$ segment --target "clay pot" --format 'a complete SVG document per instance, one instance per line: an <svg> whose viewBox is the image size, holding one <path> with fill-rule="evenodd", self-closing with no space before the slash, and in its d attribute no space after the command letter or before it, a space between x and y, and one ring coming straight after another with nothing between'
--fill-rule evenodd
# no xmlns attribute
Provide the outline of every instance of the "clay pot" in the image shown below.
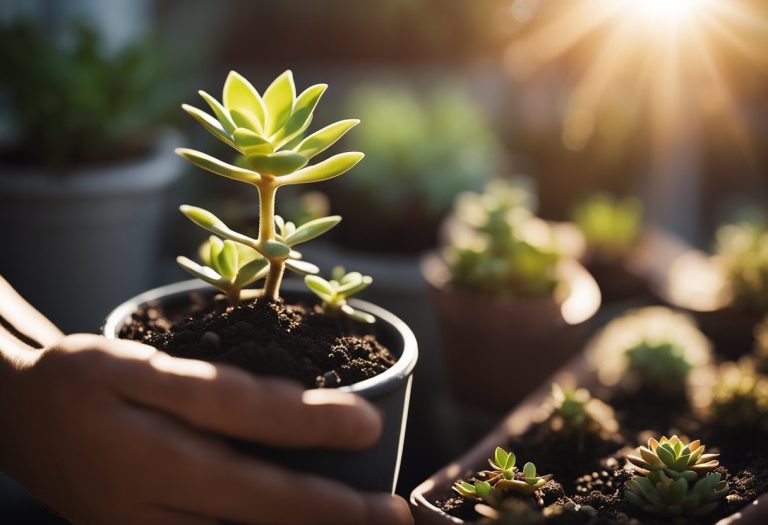
<svg viewBox="0 0 768 525"><path fill-rule="evenodd" d="M589 322L598 310L601 300L599 288L590 274L575 260L562 260L557 270L561 280L567 284L568 294L561 303L552 298L509 300L492 299L450 287L448 270L443 261L434 254L423 258L422 270L430 286L432 299L439 319L442 338L442 347L449 385L453 394L461 403L488 411L505 411L536 389L543 381L580 351L588 335Z"/></svg>

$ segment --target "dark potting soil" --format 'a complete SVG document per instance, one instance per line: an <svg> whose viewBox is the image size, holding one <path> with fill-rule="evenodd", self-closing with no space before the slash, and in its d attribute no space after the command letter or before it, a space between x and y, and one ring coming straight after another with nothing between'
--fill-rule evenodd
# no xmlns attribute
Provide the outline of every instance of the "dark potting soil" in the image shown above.
<svg viewBox="0 0 768 525"><path fill-rule="evenodd" d="M543 510L555 502L563 511L549 514L541 522L547 525L666 525L672 523L690 525L712 525L724 517L734 514L768 490L768 439L758 433L745 431L736 435L727 433L697 417L684 399L666 399L667 405L660 405L638 396L615 396L611 401L614 405L622 434L606 439L596 436L586 437L581 446L575 436L563 441L547 430L544 423L534 425L524 434L500 445L516 453L519 463L533 461L541 474L554 474L554 479L526 500L531 506ZM623 497L625 483L634 476L624 457L651 436L670 435L674 433L700 439L711 451L721 453L718 471L730 486L730 492L713 513L704 517L677 521L647 513L627 502ZM445 487L433 497L433 503L443 511L468 523L478 522L481 518L474 510L475 502L466 500ZM572 510L582 505L589 505L598 511L597 516ZM475 471L463 473L466 481L488 465L477 465ZM640 406L645 401L646 406L656 407L655 418ZM641 416L634 416L639 409Z"/></svg>
<svg viewBox="0 0 768 525"><path fill-rule="evenodd" d="M396 357L363 326L343 318L333 318L323 315L317 307L303 304L287 305L282 300L272 301L259 300L232 307L214 306L203 296L192 296L191 302L181 311L166 310L161 305L151 305L136 312L121 330L119 336L148 344L177 357L193 358L214 362L232 364L255 374L278 376L297 380L308 388L345 386L376 376L391 367L396 362Z"/></svg>

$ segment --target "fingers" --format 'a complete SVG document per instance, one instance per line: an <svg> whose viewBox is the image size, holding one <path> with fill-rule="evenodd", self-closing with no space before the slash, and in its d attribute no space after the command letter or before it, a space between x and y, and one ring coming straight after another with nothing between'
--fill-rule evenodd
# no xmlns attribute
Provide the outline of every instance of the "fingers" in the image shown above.
<svg viewBox="0 0 768 525"><path fill-rule="evenodd" d="M20 353L27 352L34 349L32 347L21 341L0 324L0 352L10 356L11 355L16 355Z"/></svg>
<svg viewBox="0 0 768 525"><path fill-rule="evenodd" d="M38 343L38 348L51 345L63 337L63 333L50 321L21 297L1 275L0 278L0 316L8 322L12 328L27 338Z"/></svg>
<svg viewBox="0 0 768 525"><path fill-rule="evenodd" d="M123 396L135 402L168 412L196 427L233 437L284 447L363 449L375 444L381 432L382 420L376 409L362 398L336 390L305 390L294 382L273 378L257 378L250 374L225 365L217 365L195 360L175 358L160 352L151 353L146 346L128 341L115 341L125 356L132 346L138 351L138 359L126 359L110 380Z"/></svg>

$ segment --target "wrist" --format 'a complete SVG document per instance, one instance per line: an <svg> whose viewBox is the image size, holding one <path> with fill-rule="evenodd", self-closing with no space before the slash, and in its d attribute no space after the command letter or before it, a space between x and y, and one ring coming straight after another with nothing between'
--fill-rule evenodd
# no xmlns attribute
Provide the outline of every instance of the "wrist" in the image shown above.
<svg viewBox="0 0 768 525"><path fill-rule="evenodd" d="M37 352L20 350L16 351L0 351L0 430L0 472L6 472L9 467L8 461L14 456L14 432L18 424L15 412L23 398L20 394L18 385L20 377L27 368L34 362Z"/></svg>

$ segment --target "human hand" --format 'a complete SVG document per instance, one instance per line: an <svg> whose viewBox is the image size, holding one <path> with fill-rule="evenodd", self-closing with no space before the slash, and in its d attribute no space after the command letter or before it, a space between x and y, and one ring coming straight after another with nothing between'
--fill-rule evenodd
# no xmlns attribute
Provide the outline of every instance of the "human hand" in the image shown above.
<svg viewBox="0 0 768 525"><path fill-rule="evenodd" d="M259 378L229 366L176 358L135 342L109 339L91 335L67 335L40 352L0 336L0 351L6 358L0 377L0 467L45 503L75 524L209 524L230 521L247 524L401 524L413 523L406 502L386 494L364 494L329 479L294 472L232 451L220 435L280 446L361 449L374 444L382 428L378 412L362 398L334 390L303 390L300 386L281 379Z"/></svg>

